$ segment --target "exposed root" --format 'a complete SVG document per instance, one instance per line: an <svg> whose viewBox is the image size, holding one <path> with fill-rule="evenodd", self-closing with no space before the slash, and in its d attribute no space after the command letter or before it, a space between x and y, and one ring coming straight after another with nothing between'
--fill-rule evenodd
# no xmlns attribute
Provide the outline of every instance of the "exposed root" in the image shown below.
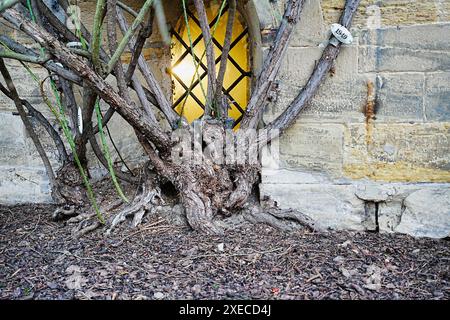
<svg viewBox="0 0 450 320"><path fill-rule="evenodd" d="M181 202L184 207L187 220L190 226L195 230L200 231L206 234L215 235L219 235L224 232L213 222L213 214L210 199L193 188L191 185L188 190L184 190L181 194Z"/></svg>
<svg viewBox="0 0 450 320"><path fill-rule="evenodd" d="M253 223L263 223L282 231L293 231L305 227L315 232L322 232L326 231L322 227L318 226L316 222L305 214L293 209L283 210L276 207L267 208L263 208L255 201L250 198L247 207L241 211L241 214L234 215L219 222L219 225L226 229L233 229L243 224L247 221Z"/></svg>
<svg viewBox="0 0 450 320"><path fill-rule="evenodd" d="M57 208L53 213L51 219L55 221L59 221L65 219L63 218L72 217L77 214L75 210L75 206L74 205L70 206L69 205L65 205L65 206Z"/></svg>
<svg viewBox="0 0 450 320"><path fill-rule="evenodd" d="M270 214L269 214L265 212L259 212L249 211L244 214L244 218L248 221L252 223L263 223L282 231L291 231L295 230L297 226L291 221L285 221L278 219Z"/></svg>
<svg viewBox="0 0 450 320"><path fill-rule="evenodd" d="M133 217L132 223L132 227L137 227L141 223L143 218L146 213L155 213L157 205L164 203L164 201L161 196L161 190L157 187L150 190L144 184L143 192L134 199L133 203L124 210L118 213L113 219L106 233L108 236L114 228L131 216Z"/></svg>
<svg viewBox="0 0 450 320"><path fill-rule="evenodd" d="M87 202L87 198L86 194L84 190L84 185L82 179L80 175L77 167L70 162L62 167L57 171L56 186L57 190L64 199L66 203L78 205L80 206Z"/></svg>
<svg viewBox="0 0 450 320"><path fill-rule="evenodd" d="M250 166L250 165L244 168L240 167L238 172L236 172L235 177L235 183L236 187L230 195L225 204L226 210L232 211L235 209L239 209L245 206L246 203L251 194L254 185L258 178L259 166Z"/></svg>
<svg viewBox="0 0 450 320"><path fill-rule="evenodd" d="M98 228L102 225L98 220L94 220L91 224L86 225L85 227L83 222L77 225L79 226L73 230L72 231L72 236L76 238L78 238Z"/></svg>
<svg viewBox="0 0 450 320"><path fill-rule="evenodd" d="M89 213L84 213L71 218L67 221L68 224L72 224L79 223L83 221L88 220L96 216L96 214L91 212Z"/></svg>
<svg viewBox="0 0 450 320"><path fill-rule="evenodd" d="M297 210L290 209L284 210L277 208L272 208L270 209L264 210L263 214L265 214L279 220L280 221L293 222L309 229L313 231L320 232L324 232L324 229L317 224L314 220L305 214Z"/></svg>

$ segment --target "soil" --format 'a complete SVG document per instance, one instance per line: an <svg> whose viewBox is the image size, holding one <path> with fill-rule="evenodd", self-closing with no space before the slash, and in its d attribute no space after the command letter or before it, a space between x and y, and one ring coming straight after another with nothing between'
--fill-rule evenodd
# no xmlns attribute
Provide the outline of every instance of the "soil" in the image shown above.
<svg viewBox="0 0 450 320"><path fill-rule="evenodd" d="M108 237L104 236L104 230L99 229L77 240L70 236L70 227L63 222L56 223L49 219L55 207L42 205L25 205L0 208L0 299L7 299L380 299L437 299L448 300L450 296L450 244L449 240L415 239L407 235L350 232L338 232L316 233L306 230L284 233L265 225L244 225L227 233L222 237L208 236L169 224L161 217L151 217L138 228L133 229L124 224Z"/></svg>

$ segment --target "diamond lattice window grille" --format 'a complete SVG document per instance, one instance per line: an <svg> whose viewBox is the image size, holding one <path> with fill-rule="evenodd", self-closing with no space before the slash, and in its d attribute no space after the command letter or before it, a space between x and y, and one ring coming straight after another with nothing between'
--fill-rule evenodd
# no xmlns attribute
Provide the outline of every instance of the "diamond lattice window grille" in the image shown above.
<svg viewBox="0 0 450 320"><path fill-rule="evenodd" d="M187 9L188 19L193 47L191 51L190 44L184 16L180 18L176 28L171 30L172 38L172 59L170 71L173 81L173 107L179 114L183 114L190 123L203 115L206 100L202 87L206 92L208 70L205 56L203 56L205 47L198 19L193 10ZM228 99L230 104L229 116L235 120L233 127L238 127L248 102L251 75L249 53L249 36L248 29L241 14L237 12L233 29L231 46L227 66L224 83L222 90ZM216 61L216 72L219 68L228 18L228 5L226 5L219 20L213 39ZM207 7L207 13L211 29L219 17L219 5L211 4ZM198 76L195 71L194 58L199 65Z"/></svg>

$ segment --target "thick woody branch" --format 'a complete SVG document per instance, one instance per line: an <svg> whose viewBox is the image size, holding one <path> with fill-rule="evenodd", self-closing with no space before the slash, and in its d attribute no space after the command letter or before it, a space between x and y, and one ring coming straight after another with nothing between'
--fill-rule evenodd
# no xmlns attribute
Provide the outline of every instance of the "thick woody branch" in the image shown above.
<svg viewBox="0 0 450 320"><path fill-rule="evenodd" d="M298 21L302 10L304 6L304 0L289 0L286 7L282 22L278 30L276 38L267 56L248 105L241 124L241 129L252 128L256 128L257 125L266 105L268 95L269 95L272 84L275 80L288 47L294 28Z"/></svg>
<svg viewBox="0 0 450 320"><path fill-rule="evenodd" d="M165 152L169 150L170 146L170 139L167 134L163 132L157 127L151 125L151 122L146 115L139 110L128 104L125 101L104 79L87 66L84 61L74 54L51 35L40 27L28 21L23 19L20 13L13 9L8 9L1 15L6 19L52 53L63 64L83 78L104 101L117 110L126 121L136 129L140 131L162 151Z"/></svg>
<svg viewBox="0 0 450 320"><path fill-rule="evenodd" d="M178 117L177 113L173 110L169 101L162 90L162 89L146 62L142 55L138 58L138 66L150 90L154 95L157 104L165 116L171 127L174 129L177 127L177 123ZM121 9L117 6L117 19L122 33L126 33L128 30L128 25L123 14ZM130 50L136 45L136 40L132 35L128 44L130 49Z"/></svg>
<svg viewBox="0 0 450 320"><path fill-rule="evenodd" d="M202 31L204 43L205 43L207 61L208 75L208 79L207 100L205 110L205 115L208 116L210 112L216 90L216 74L215 57L212 39L211 32L209 25L205 7L203 0L194 0L194 4L199 17L200 27Z"/></svg>
<svg viewBox="0 0 450 320"><path fill-rule="evenodd" d="M150 110L152 104L159 108L159 107L153 93L146 88L143 88L139 81L133 76L134 71L133 62L132 62L128 70L126 78L126 83L129 84L132 78L131 86L137 93L142 105L143 105L145 110ZM37 1L39 10L44 13L45 17L49 20L53 27L59 31L67 41L72 41L76 42L80 39L65 26L42 1ZM50 61L43 66L62 77L83 87L82 79L68 70L62 68L53 62ZM22 53L26 52L33 55L32 59L37 59L35 54L32 50L12 41L8 37L8 46L14 50ZM115 112L113 108L109 108L103 119L103 124L106 125ZM93 38L83 24L80 25L82 36L89 41ZM100 45L100 56L103 64L109 61L109 57ZM66 0L65 0L59 2L66 11L69 5ZM98 126L93 127L93 134L98 133ZM150 32L145 26L141 31ZM4 36L0 36L1 41ZM115 76L115 71L111 73ZM134 56L140 56L135 54Z"/></svg>
<svg viewBox="0 0 450 320"><path fill-rule="evenodd" d="M152 33L153 29L153 19L154 17L152 9L149 15L148 23L142 27L137 36L136 42L133 49L131 50L132 54L132 57L129 64L126 74L125 79L131 79L134 73L138 63L139 57L140 57L146 41Z"/></svg>
<svg viewBox="0 0 450 320"><path fill-rule="evenodd" d="M69 70L65 69L51 60L47 60L47 55L42 56L37 53L33 50L26 47L14 41L8 37L4 35L0 35L0 41L7 46L11 50L15 52L13 53L9 52L8 56L4 57L21 61L39 64L50 71L66 79L79 85L81 85L82 81L80 77L74 73ZM8 50L4 50L1 52L8 52Z"/></svg>
<svg viewBox="0 0 450 320"><path fill-rule="evenodd" d="M58 133L46 118L25 99L20 99L23 106L27 108L28 114L37 120L44 128L53 140L58 151L59 156L61 160L65 163L68 161L68 157L63 141ZM0 91L6 96L12 100L14 100L13 94L6 88L0 83Z"/></svg>
<svg viewBox="0 0 450 320"><path fill-rule="evenodd" d="M117 40L116 29L117 21L116 10L117 0L109 0L108 5L108 12L107 10L108 18L107 31L109 47L111 52L117 51ZM134 104L129 94L127 85L127 81L130 81L126 77L121 63L118 63L115 68L115 72L117 81L118 88L120 93L128 104ZM148 102L145 98L145 95L139 82L131 73L128 77L133 77L133 79L136 83L136 91L143 107L145 112L149 115L150 120L152 121L155 126L159 126L157 121L150 106L149 107Z"/></svg>
<svg viewBox="0 0 450 320"><path fill-rule="evenodd" d="M138 15L134 21L129 29L125 32L121 41L117 49L112 56L108 64L108 74L113 70L115 65L119 61L121 56L125 50L128 45L129 47L130 40L139 27L143 21L154 0L147 0L142 7Z"/></svg>
<svg viewBox="0 0 450 320"><path fill-rule="evenodd" d="M303 108L308 105L308 104L317 92L321 84L329 72L341 49L341 42L335 46L330 43L324 50L322 56L305 86L294 100L281 115L266 127L266 130L270 133L274 129L279 130L272 134L268 134L270 140L282 133L293 124ZM344 11L341 16L340 23L347 28L349 28L353 17L358 7L361 0L347 0Z"/></svg>
<svg viewBox="0 0 450 320"><path fill-rule="evenodd" d="M50 162L40 141L39 138L34 130L25 110L22 105L22 102L15 87L11 77L3 60L4 59L0 59L0 71L6 83L8 89L13 99L15 105L18 111L22 121L40 156L46 170L52 190L56 199L54 200L60 200L60 198L56 196L57 194L56 186L55 175Z"/></svg>
<svg viewBox="0 0 450 320"><path fill-rule="evenodd" d="M125 76L125 83L132 86L132 87L136 92L143 108L152 120L156 120L152 109L152 105L158 107L158 106L153 94L147 89L142 87L141 83L134 74L141 53L146 40L152 34L152 22L153 16L151 11L148 23L142 27L138 35L138 38L132 51L133 55ZM115 112L113 108L109 108L101 121L105 126L109 121ZM115 1L111 1L108 5L113 10L115 10ZM96 125L93 130L94 134L98 133L99 129ZM118 1L116 5L120 6ZM114 70L114 75L117 75Z"/></svg>
<svg viewBox="0 0 450 320"><path fill-rule="evenodd" d="M219 72L217 78L215 98L215 102L218 107L221 103L222 91L223 83L227 67L228 58L231 45L232 34L236 11L236 0L230 0L229 3L228 19L227 24L224 43L221 58ZM221 107L225 116L227 109L227 105Z"/></svg>
<svg viewBox="0 0 450 320"><path fill-rule="evenodd" d="M50 71L80 86L83 86L83 82L81 78L69 70L63 68L51 60L43 64L44 60L48 57L42 58L36 52L16 42L5 36L1 35L0 40L15 52L23 54L23 56L9 54L7 58L13 58L24 61L41 64L44 67ZM60 34L64 38L68 41L79 41L78 37L69 30L53 13L43 2L37 1L38 8L45 16L51 24ZM154 94L146 88L142 87L140 83L133 78L133 80L130 85L137 93L141 100L144 96L147 101L141 101L149 108L150 105L155 105L158 109L159 107ZM82 23L80 25L82 36L89 41L92 37ZM102 122L106 125L114 113L114 109L110 108L105 115ZM100 46L100 56L104 64L109 58L105 51ZM63 0L60 3L65 10L67 10L68 5L67 1ZM95 126L93 130L94 134L98 132L98 126ZM128 77L127 84L131 83ZM141 94L143 90L144 95Z"/></svg>

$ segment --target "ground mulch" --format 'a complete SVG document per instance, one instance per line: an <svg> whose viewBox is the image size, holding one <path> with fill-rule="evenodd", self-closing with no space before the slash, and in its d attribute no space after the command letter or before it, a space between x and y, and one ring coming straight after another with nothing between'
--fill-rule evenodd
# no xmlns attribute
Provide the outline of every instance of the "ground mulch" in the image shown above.
<svg viewBox="0 0 450 320"><path fill-rule="evenodd" d="M123 225L107 238L100 229L77 240L70 237L70 228L63 223L54 223L49 218L55 207L39 205L27 206L0 207L0 299L374 299L439 299L446 300L450 298L450 244L449 240L417 239L404 235L346 232L312 233L308 229L286 234L265 225L249 224L228 232L222 237L199 234L184 228L171 225L161 218L152 217L136 230Z"/></svg>

